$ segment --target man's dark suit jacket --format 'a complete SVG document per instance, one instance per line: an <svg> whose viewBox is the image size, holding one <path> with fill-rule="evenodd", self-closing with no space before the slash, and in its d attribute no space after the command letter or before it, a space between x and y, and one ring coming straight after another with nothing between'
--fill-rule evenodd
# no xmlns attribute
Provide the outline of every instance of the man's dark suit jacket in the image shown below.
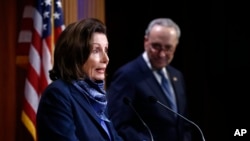
<svg viewBox="0 0 250 141"><path fill-rule="evenodd" d="M187 123L179 118L180 117L175 118L173 113L157 103L152 103L149 99L150 96L153 96L163 104L168 105L166 97L160 85L157 81L153 73L149 68L141 55L131 62L125 65L116 71L112 77L111 83L108 87L107 91L108 105L108 112L113 123L119 134L127 141L151 141L149 132L136 115L136 114L132 109L134 108L139 114L144 121L150 129L153 135L155 141L190 141L191 134L188 131ZM178 107L178 113L186 116L187 112L186 105L187 107L186 101L185 86L183 77L182 73L169 65L167 68L176 96L177 103ZM124 103L124 97L126 97L131 101L132 107Z"/></svg>
<svg viewBox="0 0 250 141"><path fill-rule="evenodd" d="M46 89L41 98L39 107L37 115L37 125L38 141L110 141L107 134L100 124L99 120L94 111L92 106L88 103L83 93L80 93L72 84L66 83L61 80L56 80ZM112 141L121 141L121 138L117 134L111 122L106 122L109 129Z"/></svg>

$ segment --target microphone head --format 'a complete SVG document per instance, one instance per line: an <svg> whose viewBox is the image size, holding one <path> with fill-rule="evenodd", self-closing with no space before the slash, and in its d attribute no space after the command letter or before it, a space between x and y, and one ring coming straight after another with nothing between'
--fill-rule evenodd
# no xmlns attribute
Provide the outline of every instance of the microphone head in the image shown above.
<svg viewBox="0 0 250 141"><path fill-rule="evenodd" d="M157 101L156 97L152 96L149 96L148 99L148 101L152 103L156 103L158 100Z"/></svg>
<svg viewBox="0 0 250 141"><path fill-rule="evenodd" d="M132 104L131 103L131 101L128 97L124 97L123 100L124 103L128 105Z"/></svg>

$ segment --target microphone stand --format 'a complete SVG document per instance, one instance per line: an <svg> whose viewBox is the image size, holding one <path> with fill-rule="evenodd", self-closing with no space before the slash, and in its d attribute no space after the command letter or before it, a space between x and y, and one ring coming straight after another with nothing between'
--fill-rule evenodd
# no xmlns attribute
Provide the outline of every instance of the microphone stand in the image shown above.
<svg viewBox="0 0 250 141"><path fill-rule="evenodd" d="M154 139L151 131L147 124L146 124L139 114L135 109L131 103L131 100L126 97L123 99L125 104L129 105L129 106L133 111L142 123L147 129L150 135L151 141L154 141Z"/></svg>
<svg viewBox="0 0 250 141"><path fill-rule="evenodd" d="M195 126L199 131L201 135L202 139L202 141L205 141L205 138L202 131L199 126L192 121L188 119L180 114L174 111L170 108L162 103L154 97L152 96L150 96L149 99L151 102L155 102L159 104L169 110L175 114L179 116L188 122Z"/></svg>

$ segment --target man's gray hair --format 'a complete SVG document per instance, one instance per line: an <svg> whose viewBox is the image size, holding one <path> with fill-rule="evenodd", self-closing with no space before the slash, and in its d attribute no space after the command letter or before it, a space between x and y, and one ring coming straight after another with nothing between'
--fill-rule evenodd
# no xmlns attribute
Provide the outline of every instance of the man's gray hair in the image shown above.
<svg viewBox="0 0 250 141"><path fill-rule="evenodd" d="M167 27L171 27L175 29L177 34L178 39L180 38L181 34L180 28L179 27L172 19L168 18L158 18L153 20L149 23L149 24L146 30L145 31L145 35L149 35L150 32L155 25L159 25Z"/></svg>

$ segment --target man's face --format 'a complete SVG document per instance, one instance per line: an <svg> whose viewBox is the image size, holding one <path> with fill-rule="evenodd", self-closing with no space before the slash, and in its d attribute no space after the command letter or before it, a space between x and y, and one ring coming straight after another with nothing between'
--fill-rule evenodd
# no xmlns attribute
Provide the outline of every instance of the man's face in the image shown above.
<svg viewBox="0 0 250 141"><path fill-rule="evenodd" d="M165 27L163 26L158 25L154 26L148 36L145 36L144 41L144 48L148 55L152 68L156 69L160 69L167 66L172 60L174 56L175 51L178 43L178 39L177 34L174 28Z"/></svg>

